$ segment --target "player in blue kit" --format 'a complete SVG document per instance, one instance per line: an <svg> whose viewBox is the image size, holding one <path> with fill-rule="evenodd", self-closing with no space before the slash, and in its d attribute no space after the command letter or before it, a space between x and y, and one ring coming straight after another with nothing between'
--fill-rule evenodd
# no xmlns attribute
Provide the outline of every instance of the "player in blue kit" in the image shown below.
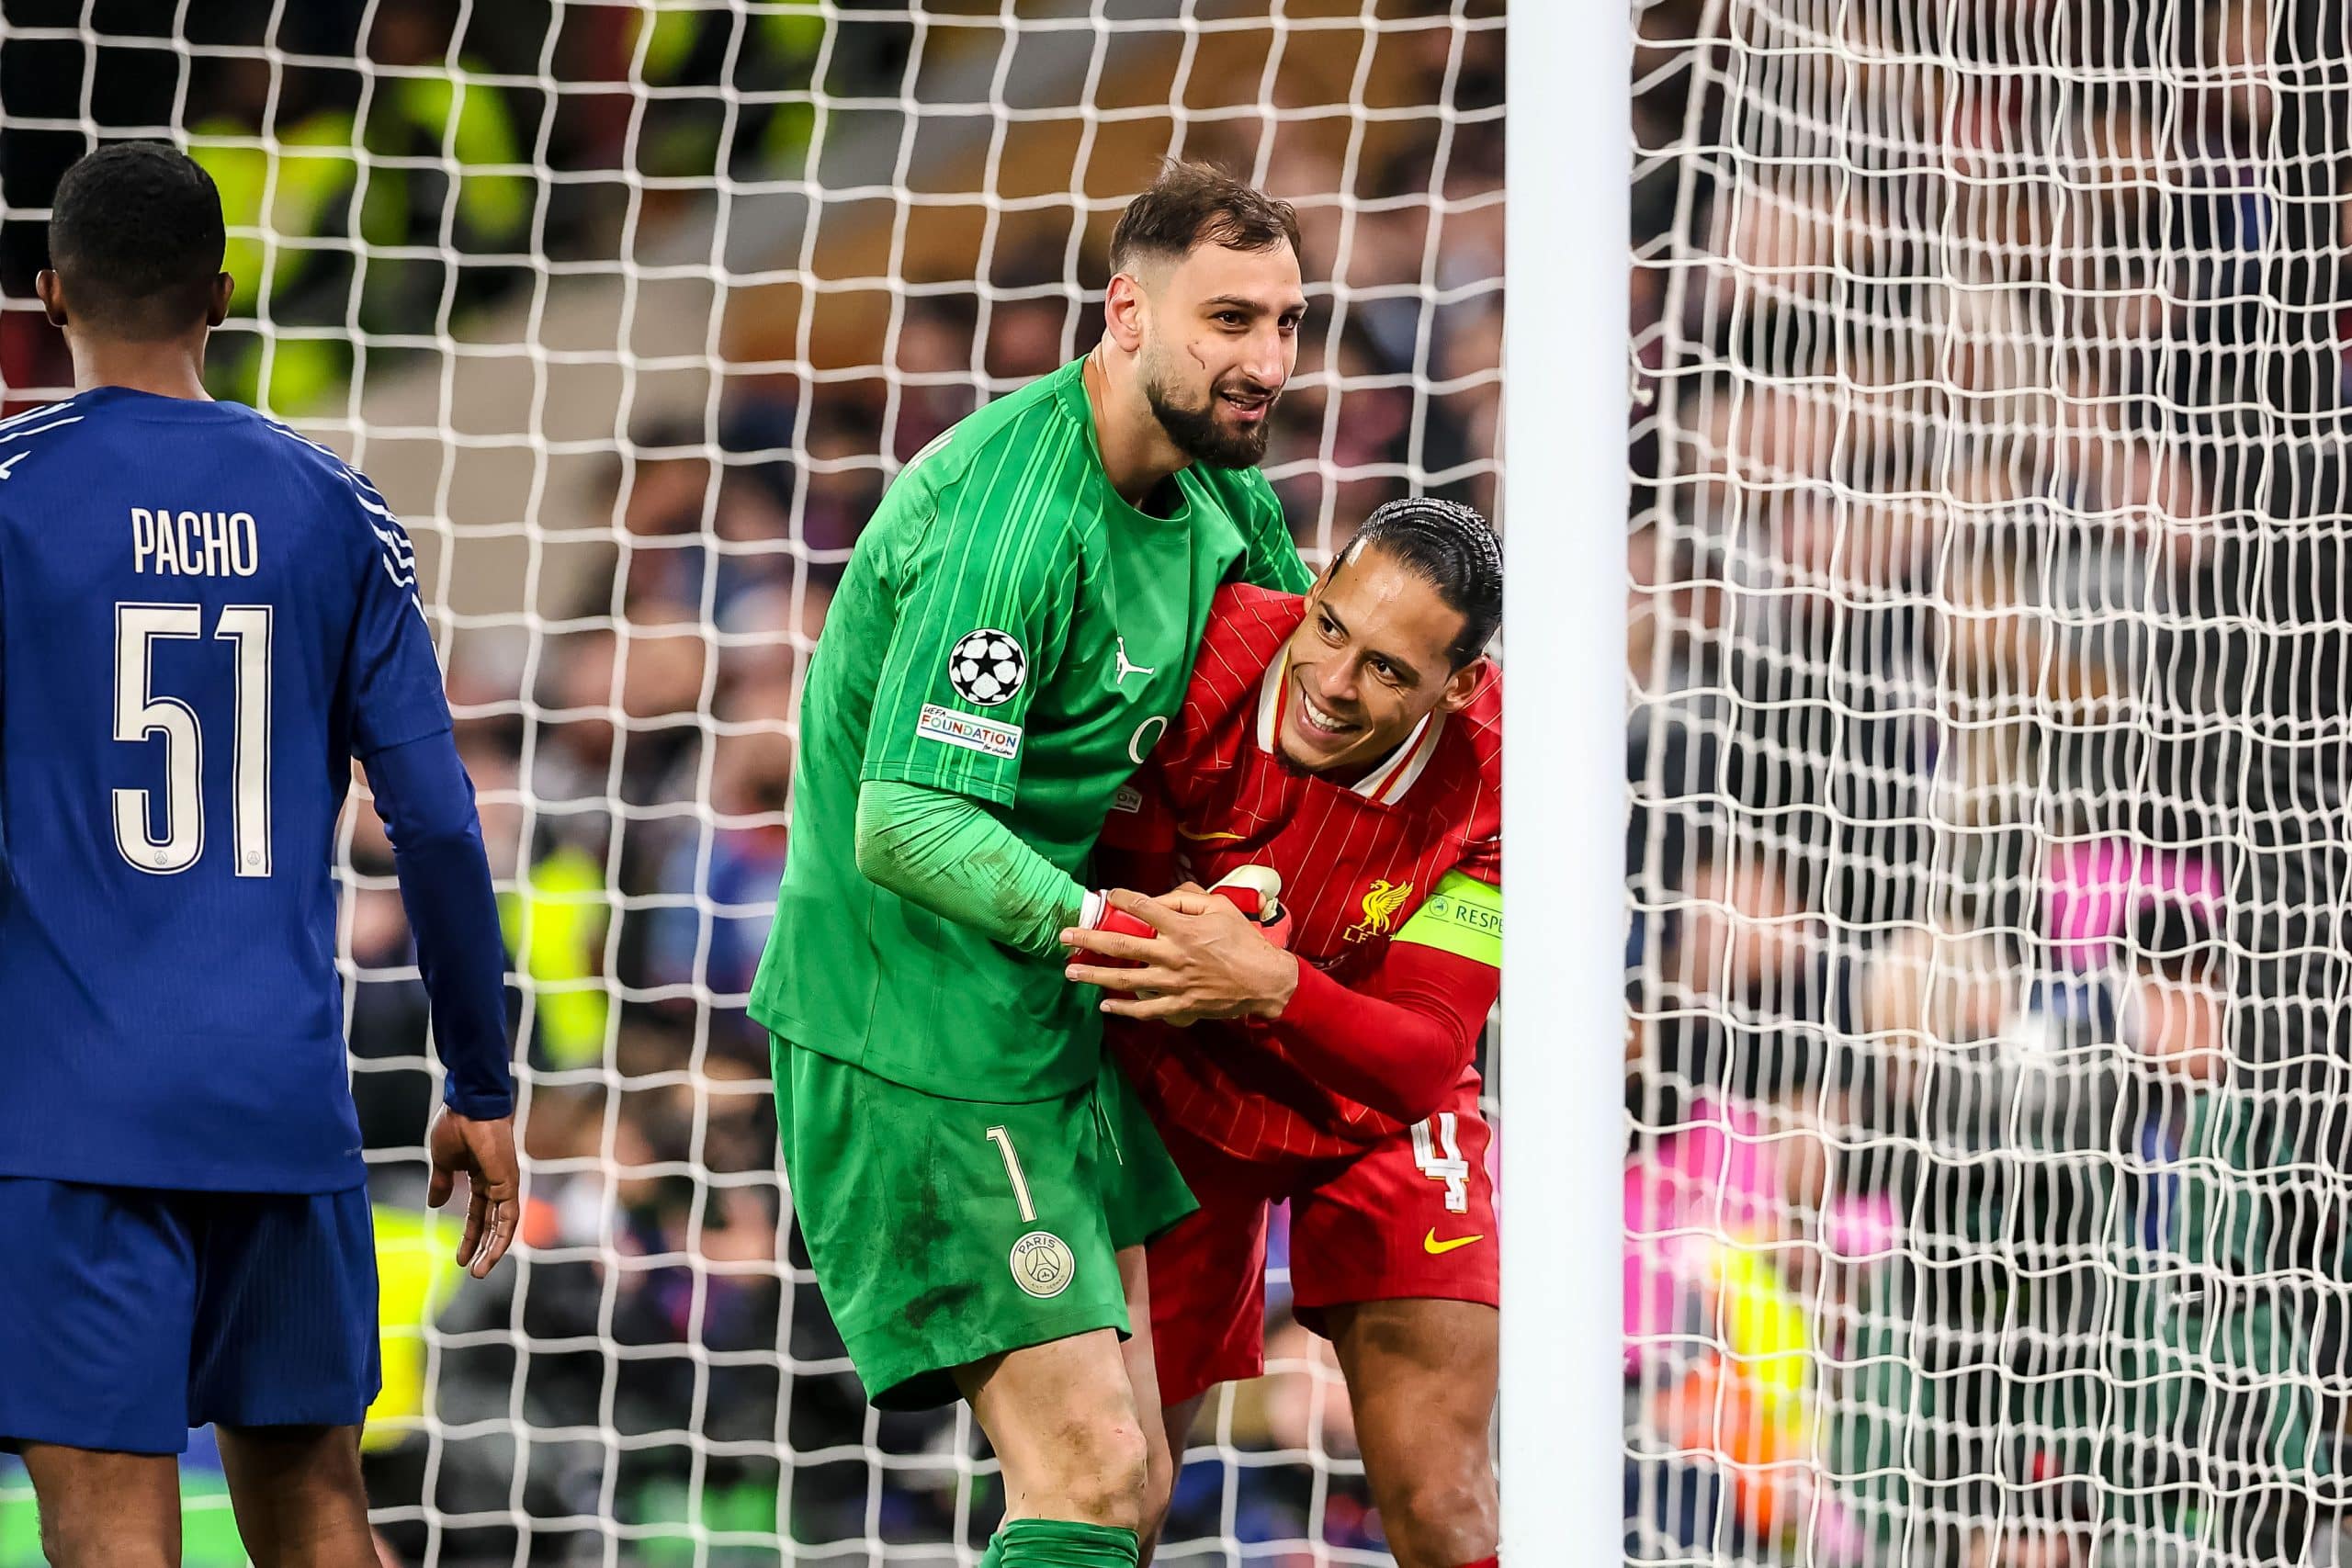
<svg viewBox="0 0 2352 1568"><path fill-rule="evenodd" d="M190 1426L216 1422L239 1527L256 1563L373 1564L358 1461L357 1427L378 1388L375 1257L334 964L334 831L357 757L390 829L448 1085L430 1141L435 1205L465 1172L470 1196L459 1260L483 1275L509 1246L518 1213L502 941L471 788L458 760L407 537L370 483L331 453L244 407L209 400L199 378L206 340L231 300L220 199L209 175L168 146L125 142L85 157L60 183L39 295L72 350L76 395L0 423L0 1441L20 1451L38 1494L44 1550L60 1568L178 1561L177 1460Z"/></svg>

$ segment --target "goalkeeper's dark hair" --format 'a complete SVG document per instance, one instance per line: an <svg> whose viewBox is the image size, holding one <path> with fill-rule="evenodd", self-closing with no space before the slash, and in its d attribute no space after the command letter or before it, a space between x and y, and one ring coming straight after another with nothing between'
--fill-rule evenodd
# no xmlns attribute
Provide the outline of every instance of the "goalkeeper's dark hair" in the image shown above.
<svg viewBox="0 0 2352 1568"><path fill-rule="evenodd" d="M135 341L173 339L206 323L226 247L220 198L212 179L200 165L173 147L157 141L120 141L103 146L73 164L56 188L49 228L50 264L61 275L75 322Z"/></svg>
<svg viewBox="0 0 2352 1568"><path fill-rule="evenodd" d="M1295 253L1301 244L1298 220L1292 204L1272 197L1210 163L1166 160L1153 184L1128 202L1113 231L1108 258L1113 273L1127 271L1142 259L1180 261L1196 246L1209 244L1252 253L1269 252L1286 243Z"/></svg>
<svg viewBox="0 0 2352 1568"><path fill-rule="evenodd" d="M1502 557L1498 540L1488 522L1474 508L1453 502L1419 496L1386 502L1370 516L1334 564L1343 564L1367 548L1377 548L1432 585L1445 604L1464 616L1464 628L1447 651L1452 667L1457 670L1482 655L1499 626L1502 614Z"/></svg>

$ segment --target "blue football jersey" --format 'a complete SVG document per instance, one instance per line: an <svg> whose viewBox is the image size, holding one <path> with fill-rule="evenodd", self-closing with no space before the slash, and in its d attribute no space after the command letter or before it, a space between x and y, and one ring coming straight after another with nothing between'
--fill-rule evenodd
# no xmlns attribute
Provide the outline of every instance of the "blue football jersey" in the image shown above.
<svg viewBox="0 0 2352 1568"><path fill-rule="evenodd" d="M147 1187L332 1192L364 1179L343 1035L332 862L352 758L447 730L450 720L406 536L371 484L334 455L248 408L101 387L0 425L0 1175Z"/></svg>

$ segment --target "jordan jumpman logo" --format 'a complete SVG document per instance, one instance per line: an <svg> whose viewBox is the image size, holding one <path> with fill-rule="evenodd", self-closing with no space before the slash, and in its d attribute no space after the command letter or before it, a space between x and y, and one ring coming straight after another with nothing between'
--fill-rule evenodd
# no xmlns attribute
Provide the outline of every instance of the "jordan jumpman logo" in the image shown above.
<svg viewBox="0 0 2352 1568"><path fill-rule="evenodd" d="M1123 636L1116 636L1117 679L1114 683L1122 684L1128 674L1133 673L1148 677L1156 673L1156 668L1148 668L1132 663L1127 657Z"/></svg>

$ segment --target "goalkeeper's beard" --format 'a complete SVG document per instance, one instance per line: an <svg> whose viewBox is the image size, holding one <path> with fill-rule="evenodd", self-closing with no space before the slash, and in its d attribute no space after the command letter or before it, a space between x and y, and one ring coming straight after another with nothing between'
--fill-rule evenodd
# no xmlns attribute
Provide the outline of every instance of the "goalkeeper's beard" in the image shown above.
<svg viewBox="0 0 2352 1568"><path fill-rule="evenodd" d="M1268 398L1263 413L1253 426L1238 430L1226 428L1218 420L1220 394L1214 385L1199 408L1187 409L1173 402L1167 387L1156 374L1147 373L1141 386L1151 412L1176 447L1192 459L1220 468L1236 469L1256 467L1262 461L1271 432L1273 409L1279 394Z"/></svg>

